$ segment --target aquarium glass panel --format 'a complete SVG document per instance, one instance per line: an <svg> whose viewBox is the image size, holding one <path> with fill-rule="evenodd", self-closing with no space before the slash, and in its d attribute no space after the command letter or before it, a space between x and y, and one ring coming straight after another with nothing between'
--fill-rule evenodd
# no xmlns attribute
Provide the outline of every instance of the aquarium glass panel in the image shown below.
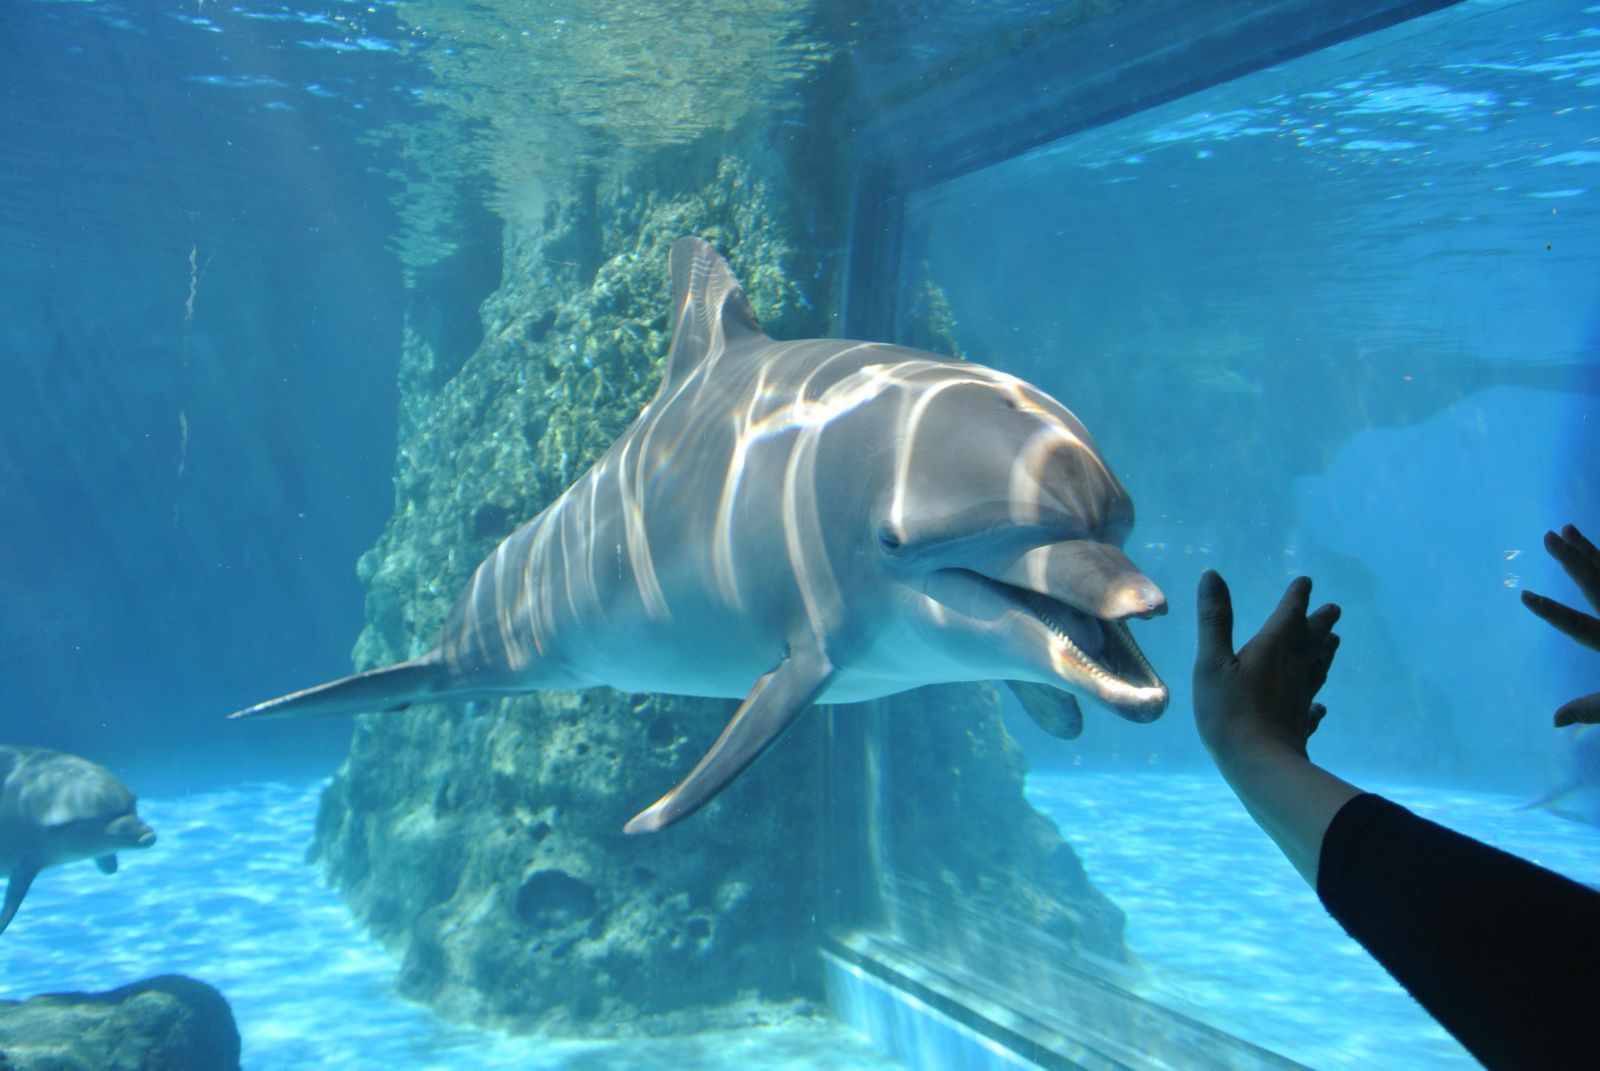
<svg viewBox="0 0 1600 1071"><path fill-rule="evenodd" d="M145 1067L778 1071L1463 1070L1471 1061L1340 929L1215 772L1196 736L1190 687L1196 580L1213 567L1233 584L1241 640L1300 573L1346 612L1313 757L1422 814L1589 883L1600 884L1600 732L1551 731L1551 711L1594 686L1590 657L1518 605L1527 590L1582 603L1540 538L1570 520L1595 532L1600 258L1600 1L1473 0L0 0L0 943L0 1068L120 1066L133 1041ZM1084 516L1069 538L1025 509L1044 500L1016 462L1050 456ZM1126 692L1080 671L1081 705L1039 668L1066 645L1080 640L1133 681ZM1121 614L1152 670L1100 622Z"/></svg>
<svg viewBox="0 0 1600 1071"><path fill-rule="evenodd" d="M1314 577L1313 600L1340 603L1342 645L1322 696L1330 713L1310 744L1317 760L1440 821L1592 883L1599 879L1591 740L1550 726L1555 708L1594 687L1591 657L1518 604L1525 588L1583 602L1541 543L1544 531L1594 516L1600 322L1600 7L1575 1L1468 2L1313 52L905 194L894 290L899 339L1008 371L1050 392L1083 421L1137 505L1126 553L1165 593L1171 612L1131 627L1173 694L1163 720L1137 725L1086 704L1082 736L1066 741L1041 732L1002 688L1008 727L1027 755L1030 799L1057 822L1094 881L1124 911L1140 994L1309 1067L1469 1068L1474 1063L1341 932L1213 772L1195 733L1189 695L1200 571L1218 569L1232 585L1240 641L1259 626L1293 576ZM964 905L896 902L878 920L887 932L911 933L906 916L958 919ZM884 727L882 779L922 776L894 765L893 728ZM1006 979L1023 1005L1047 985L1038 972ZM892 858L895 829L885 827L869 858ZM1568 789L1555 806L1519 811L1519 804ZM909 939L941 954L938 925ZM1028 944L1015 932L992 949Z"/></svg>

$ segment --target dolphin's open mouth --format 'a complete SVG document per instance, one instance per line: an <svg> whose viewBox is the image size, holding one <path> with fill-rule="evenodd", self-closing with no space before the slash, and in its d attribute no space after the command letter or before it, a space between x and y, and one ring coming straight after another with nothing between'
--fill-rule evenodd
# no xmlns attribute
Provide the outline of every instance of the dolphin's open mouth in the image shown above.
<svg viewBox="0 0 1600 1071"><path fill-rule="evenodd" d="M1167 705L1169 693L1123 621L1097 618L1048 596L992 580L1020 602L1052 633L1051 658L1058 675L1132 721L1147 722L1158 718Z"/></svg>
<svg viewBox="0 0 1600 1071"><path fill-rule="evenodd" d="M968 567L948 567L926 574L925 596L938 608L935 625L944 630L952 615L969 619L972 627L1003 649L1003 658L1020 663L994 676L1060 688L1103 704L1131 722L1153 722L1165 711L1169 693L1128 629L1125 618L1148 618L1166 613L1166 601L1153 583L1131 569L1100 584L1081 584L1072 602ZM1075 601L1110 608L1097 613L1075 605Z"/></svg>

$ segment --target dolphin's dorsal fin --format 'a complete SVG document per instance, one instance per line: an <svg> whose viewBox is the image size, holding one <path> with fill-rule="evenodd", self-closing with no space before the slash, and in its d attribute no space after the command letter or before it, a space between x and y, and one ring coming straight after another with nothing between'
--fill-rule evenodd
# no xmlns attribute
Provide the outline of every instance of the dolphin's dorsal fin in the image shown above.
<svg viewBox="0 0 1600 1071"><path fill-rule="evenodd" d="M725 259L710 244L697 237L684 237L674 244L669 255L676 327L663 372L661 395L676 388L708 359L715 360L731 345L766 336Z"/></svg>

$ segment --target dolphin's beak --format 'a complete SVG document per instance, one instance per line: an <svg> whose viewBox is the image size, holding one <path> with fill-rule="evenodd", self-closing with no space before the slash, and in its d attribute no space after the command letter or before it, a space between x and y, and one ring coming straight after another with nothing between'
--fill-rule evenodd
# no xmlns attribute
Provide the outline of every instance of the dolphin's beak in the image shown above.
<svg viewBox="0 0 1600 1071"><path fill-rule="evenodd" d="M1168 607L1164 595L1158 587L1146 577L1135 571L1130 574L1119 577L1105 592L1100 602L1102 610L1100 617L1109 620L1125 620L1131 618L1147 619L1166 614Z"/></svg>
<svg viewBox="0 0 1600 1071"><path fill-rule="evenodd" d="M1035 671L1008 675L1007 680L1036 681L1098 701L1128 721L1147 722L1158 718L1168 705L1170 693L1135 641L1126 621L1166 614L1166 597L1115 545L1088 540L1069 540L962 561L961 565L930 572L925 594L945 612L967 616L979 622L1001 620L1006 610L1022 612L1036 624L1010 619L1019 636L1012 651ZM1053 714L1047 720L1069 728L1071 716Z"/></svg>
<svg viewBox="0 0 1600 1071"><path fill-rule="evenodd" d="M1123 621L1133 617L1150 618L1167 613L1167 603L1161 590L1140 571L1116 545L1093 540L1068 540L1035 547L1017 556L1001 570L983 572L1011 586L1050 597L1092 617L1107 621Z"/></svg>
<svg viewBox="0 0 1600 1071"><path fill-rule="evenodd" d="M1051 654L1054 671L1065 681L1091 695L1128 720L1144 723L1160 717L1171 695L1138 646L1125 622L1164 615L1168 609L1164 593L1115 545L1092 540L1068 540L1031 548L988 575L1017 590L1025 604L1055 635L1057 643Z"/></svg>
<svg viewBox="0 0 1600 1071"><path fill-rule="evenodd" d="M148 848L156 842L156 833L136 815L128 814L114 820L108 828L108 832L130 848Z"/></svg>

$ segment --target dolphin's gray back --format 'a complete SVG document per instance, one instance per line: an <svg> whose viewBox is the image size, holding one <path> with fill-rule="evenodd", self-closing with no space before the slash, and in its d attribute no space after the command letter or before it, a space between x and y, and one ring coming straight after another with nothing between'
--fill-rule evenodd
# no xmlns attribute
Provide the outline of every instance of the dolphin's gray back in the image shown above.
<svg viewBox="0 0 1600 1071"><path fill-rule="evenodd" d="M977 385L1001 393L1022 389L1020 382L991 369L889 344L827 339L774 341L762 331L724 260L704 241L684 238L671 253L677 324L659 390L640 416L596 464L545 511L510 535L474 572L433 654L455 687L492 691L607 685L624 690L739 697L801 641L844 654L869 646L876 615L848 612L847 602L863 597L859 518L877 512L860 497L897 486L917 435L939 438L948 432L923 419L926 402L950 387ZM1092 512L1093 500L1128 501L1100 460L1085 429L1058 402L1033 395L1088 448L1072 453L1099 471L1079 512ZM865 698L900 690L889 684L854 683L848 670L833 683L835 698Z"/></svg>
<svg viewBox="0 0 1600 1071"><path fill-rule="evenodd" d="M784 645L781 573L757 543L761 531L771 538L780 487L767 486L771 471L782 473L789 432L777 432L735 457L741 428L771 419L792 383L855 344L830 341L775 343L762 332L726 265L707 244L685 239L671 253L677 325L656 397L604 456L545 510L510 534L473 572L430 651L416 658L277 697L234 713L235 718L318 715L404 709L414 703L462 696L608 684L625 689L739 697L781 657ZM762 520L735 544L728 525L730 512ZM722 658L705 660L704 643L717 636ZM721 529L720 559L711 555Z"/></svg>
<svg viewBox="0 0 1600 1071"><path fill-rule="evenodd" d="M662 388L638 420L586 474L545 511L506 538L475 571L441 636L438 653L453 674L511 688L607 685L627 689L739 697L783 656L787 634L806 623L797 618L810 578L804 560L822 548L802 544L814 482L803 455L816 449L826 397L843 379L912 351L844 340L778 342L751 331L683 374L664 376ZM705 658L708 636L722 649L718 658Z"/></svg>
<svg viewBox="0 0 1600 1071"><path fill-rule="evenodd" d="M133 811L136 801L134 794L103 766L75 755L44 749L6 746L0 749L0 826L26 824L38 827L57 826L88 817L108 817Z"/></svg>

